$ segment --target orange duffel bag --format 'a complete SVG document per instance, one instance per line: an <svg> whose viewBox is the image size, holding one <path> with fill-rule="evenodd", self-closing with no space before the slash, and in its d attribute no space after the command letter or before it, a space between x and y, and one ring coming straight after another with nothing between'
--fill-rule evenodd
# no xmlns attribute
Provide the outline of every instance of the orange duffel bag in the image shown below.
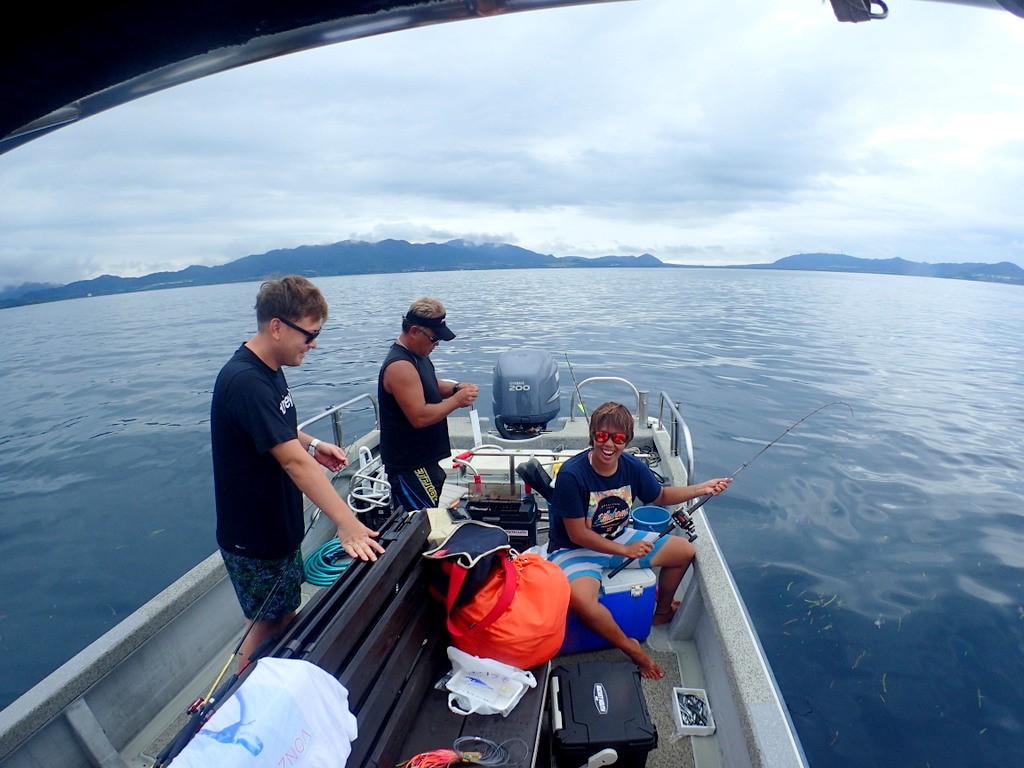
<svg viewBox="0 0 1024 768"><path fill-rule="evenodd" d="M477 549L458 546L460 536L450 536L445 543L425 556L444 561L444 570L448 582L443 589L448 628L454 646L465 653L502 662L523 669L529 669L555 658L564 641L570 591L568 580L560 568L537 554L519 554L505 546L494 546L492 542ZM481 565L488 569L486 577L470 596L463 594L458 606L456 601L468 576L472 579ZM483 524L468 520L460 534L481 533Z"/></svg>
<svg viewBox="0 0 1024 768"><path fill-rule="evenodd" d="M528 669L553 659L564 642L570 590L568 580L561 569L537 554L504 554L484 585L467 605L455 609L452 599L445 602L448 609L448 626L454 647L472 655L493 659L523 669ZM452 571L450 596L457 594L458 568Z"/></svg>

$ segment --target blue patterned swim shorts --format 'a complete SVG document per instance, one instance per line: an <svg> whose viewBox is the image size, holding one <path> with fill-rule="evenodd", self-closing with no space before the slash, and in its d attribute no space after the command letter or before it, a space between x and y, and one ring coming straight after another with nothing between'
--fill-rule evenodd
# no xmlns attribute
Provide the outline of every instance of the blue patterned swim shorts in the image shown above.
<svg viewBox="0 0 1024 768"><path fill-rule="evenodd" d="M273 620L287 615L299 607L301 595L301 586L304 576L301 549L297 548L293 554L285 558L268 560L241 556L221 549L221 554L244 615L249 620Z"/></svg>

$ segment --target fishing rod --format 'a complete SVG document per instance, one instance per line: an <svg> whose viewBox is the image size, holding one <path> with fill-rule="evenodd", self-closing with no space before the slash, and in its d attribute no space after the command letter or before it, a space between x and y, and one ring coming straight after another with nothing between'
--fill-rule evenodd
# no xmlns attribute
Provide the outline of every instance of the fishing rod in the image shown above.
<svg viewBox="0 0 1024 768"><path fill-rule="evenodd" d="M589 423L589 416L587 413L585 404L570 361L567 352L564 355L566 360L579 402L579 406L585 418Z"/></svg>
<svg viewBox="0 0 1024 768"><path fill-rule="evenodd" d="M281 584L286 573L282 572L277 579L258 610L254 619L250 622L205 696L196 699L184 711L190 718L172 740L166 745L157 758L152 768L165 768L179 755L208 720L221 700L232 688L246 669L256 660L267 652L277 638L269 636L251 655L245 665L224 679L232 663L238 656L242 646L256 624L261 618ZM319 515L314 514L306 535Z"/></svg>
<svg viewBox="0 0 1024 768"><path fill-rule="evenodd" d="M231 664L239 653L241 645L248 635L252 625L250 625L233 651L206 695L195 700L183 712L189 717L185 724L159 754L152 768L165 768L182 752L213 714L216 707L236 683L240 677L241 671L234 672L225 680L224 678ZM260 655L269 647L269 641L253 652L253 656Z"/></svg>
<svg viewBox="0 0 1024 768"><path fill-rule="evenodd" d="M265 655L277 640L274 636L267 637L251 654L246 663L225 679L231 665L239 655L241 648L258 621L260 621L287 575L287 571L282 571L230 654L227 660L205 695L198 698L189 705L185 711L189 719L172 740L164 747L153 764L153 768L166 768L188 744L210 718L221 701L238 681L243 673L260 658ZM317 507L312 514L300 543L305 540L320 517L321 510Z"/></svg>
<svg viewBox="0 0 1024 768"><path fill-rule="evenodd" d="M697 537L693 521L692 515L716 494L707 494L695 505L686 510L683 505L679 505L671 514L671 520L664 530L660 532L656 540L668 535L677 524L686 533L690 542L694 542ZM764 446L751 458L745 462L729 476L729 480L733 479L765 452L803 422L823 410L832 406L841 405L847 407L852 415L853 411L852 406L843 401L834 401L818 407L791 425L773 440ZM609 572L609 577L614 577L637 558L629 558Z"/></svg>

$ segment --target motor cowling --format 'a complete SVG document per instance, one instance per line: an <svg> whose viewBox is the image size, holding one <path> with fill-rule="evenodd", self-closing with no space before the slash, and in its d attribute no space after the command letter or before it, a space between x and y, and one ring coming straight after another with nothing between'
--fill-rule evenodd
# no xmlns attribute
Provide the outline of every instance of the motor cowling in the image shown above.
<svg viewBox="0 0 1024 768"><path fill-rule="evenodd" d="M549 421L558 415L560 408L559 368L551 354L538 350L511 350L500 355L494 367L492 389L494 424L500 435L506 439L525 439L536 435L546 427Z"/></svg>

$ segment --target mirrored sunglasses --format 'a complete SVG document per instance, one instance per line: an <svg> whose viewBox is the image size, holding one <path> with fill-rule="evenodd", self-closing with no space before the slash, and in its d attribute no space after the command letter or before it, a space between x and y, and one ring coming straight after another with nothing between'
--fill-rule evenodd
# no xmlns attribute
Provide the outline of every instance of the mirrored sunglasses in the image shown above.
<svg viewBox="0 0 1024 768"><path fill-rule="evenodd" d="M595 431L593 435L595 442L602 444L611 439L615 445L624 445L627 441L627 436L625 433L621 432L610 433L605 431Z"/></svg>

